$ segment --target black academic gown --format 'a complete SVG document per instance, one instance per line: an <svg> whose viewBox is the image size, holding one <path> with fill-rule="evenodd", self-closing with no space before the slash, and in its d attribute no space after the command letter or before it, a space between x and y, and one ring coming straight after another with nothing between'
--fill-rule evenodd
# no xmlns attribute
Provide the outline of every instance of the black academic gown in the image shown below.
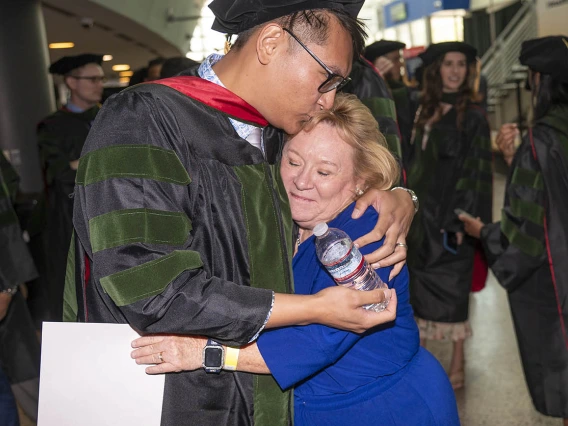
<svg viewBox="0 0 568 426"><path fill-rule="evenodd" d="M554 106L546 116L536 122L531 134L526 135L515 156L507 182L505 204L500 222L487 225L482 228L481 239L492 270L500 283L507 291L525 376L534 405L539 412L555 417L568 418L568 268L568 203L566 197L568 193L568 106Z"/></svg>
<svg viewBox="0 0 568 426"><path fill-rule="evenodd" d="M489 125L483 113L477 107L470 107L466 112L461 131L456 124L457 113L454 107L433 125L425 149L422 149L422 132L417 131L412 146L413 150L408 169L408 187L415 191L421 203L419 211L413 222L408 238L411 300L416 316L426 320L449 323L463 322L468 319L469 294L471 289L475 243L473 239L465 238L456 255L444 248L442 230L450 232L463 232L462 225L453 210L459 208L487 220L491 220L492 186L492 156L489 137Z"/></svg>
<svg viewBox="0 0 568 426"><path fill-rule="evenodd" d="M70 250L65 296L65 316L67 320L129 324L142 333L174 333L209 336L222 343L240 346L252 340L263 325L272 306L273 292L291 293L292 223L288 202L277 165L267 163L261 151L239 137L228 117L264 129L265 143L270 144L275 133L255 109L228 90L199 78L184 76L132 87L108 99L97 117L83 150L75 190L74 220L75 238ZM208 374L200 370L166 375L162 420L163 426L222 425L288 426L292 420L291 392L282 392L271 376L236 372Z"/></svg>
<svg viewBox="0 0 568 426"><path fill-rule="evenodd" d="M69 163L78 159L92 124L100 108L96 106L81 113L75 113L63 108L42 120L37 128L39 149L47 188L47 207L46 242L47 246L46 267L48 288L47 292L51 321L61 321L63 309L62 301L67 255L72 234L73 198L76 171L71 169Z"/></svg>

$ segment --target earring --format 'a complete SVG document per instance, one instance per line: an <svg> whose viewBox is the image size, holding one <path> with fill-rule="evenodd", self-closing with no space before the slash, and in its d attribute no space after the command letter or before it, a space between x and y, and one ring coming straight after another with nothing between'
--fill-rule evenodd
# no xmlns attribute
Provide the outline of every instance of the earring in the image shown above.
<svg viewBox="0 0 568 426"><path fill-rule="evenodd" d="M355 194L358 196L362 196L364 194L364 190L360 189L361 188L356 188L355 190Z"/></svg>

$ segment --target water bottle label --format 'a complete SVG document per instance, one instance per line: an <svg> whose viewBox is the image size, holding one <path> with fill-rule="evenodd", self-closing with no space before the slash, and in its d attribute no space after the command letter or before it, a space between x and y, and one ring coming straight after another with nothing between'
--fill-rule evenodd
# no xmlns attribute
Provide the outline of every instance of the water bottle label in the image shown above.
<svg viewBox="0 0 568 426"><path fill-rule="evenodd" d="M344 280L355 274L362 268L364 264L364 260L362 255L359 250L354 250L352 249L345 257L335 264L329 265L326 267L335 280Z"/></svg>

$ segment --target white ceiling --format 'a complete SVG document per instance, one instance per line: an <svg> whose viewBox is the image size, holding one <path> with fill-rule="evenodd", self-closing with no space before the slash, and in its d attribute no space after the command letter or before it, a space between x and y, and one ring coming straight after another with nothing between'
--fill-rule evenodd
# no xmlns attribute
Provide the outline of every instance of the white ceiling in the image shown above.
<svg viewBox="0 0 568 426"><path fill-rule="evenodd" d="M45 23L48 43L69 41L75 43L75 47L70 49L49 49L51 63L64 56L77 55L82 53L109 54L113 56L113 61L103 63L103 67L107 76L111 78L117 77L110 67L115 64L129 64L133 70L146 66L148 61L159 56L166 57L179 56L183 53L175 46L153 32L125 17L94 3L84 0L47 0L42 2L42 7ZM84 24L85 18L92 21L92 26Z"/></svg>

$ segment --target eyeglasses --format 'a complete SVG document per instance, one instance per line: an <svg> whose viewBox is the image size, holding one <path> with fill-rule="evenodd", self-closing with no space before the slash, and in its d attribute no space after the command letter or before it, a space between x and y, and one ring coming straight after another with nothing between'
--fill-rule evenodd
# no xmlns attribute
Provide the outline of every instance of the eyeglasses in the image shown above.
<svg viewBox="0 0 568 426"><path fill-rule="evenodd" d="M352 80L348 77L346 78L340 75L335 73L327 66L303 43L289 30L286 28L282 28L309 54L318 64L324 68L328 75L326 80L317 88L320 93L326 93L333 90L339 90Z"/></svg>
<svg viewBox="0 0 568 426"><path fill-rule="evenodd" d="M93 84L101 82L104 83L107 81L107 78L103 76L69 76L75 79L77 79L90 80Z"/></svg>

